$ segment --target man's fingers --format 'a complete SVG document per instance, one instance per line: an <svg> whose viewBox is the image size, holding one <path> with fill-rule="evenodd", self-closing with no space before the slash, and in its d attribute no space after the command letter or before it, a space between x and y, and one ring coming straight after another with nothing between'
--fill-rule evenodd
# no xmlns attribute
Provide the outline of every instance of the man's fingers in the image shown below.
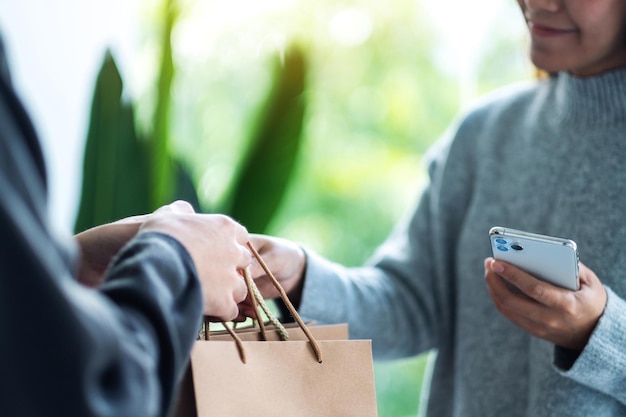
<svg viewBox="0 0 626 417"><path fill-rule="evenodd" d="M233 292L233 298L236 304L238 304L246 300L246 299L248 295L248 291L247 286L243 278L244 277L239 276L239 278L237 278L238 284L234 291Z"/></svg>
<svg viewBox="0 0 626 417"><path fill-rule="evenodd" d="M242 225L238 223L234 226L236 227L235 235L236 241L240 244L245 246L247 242L248 242L250 237L249 233L246 228Z"/></svg>

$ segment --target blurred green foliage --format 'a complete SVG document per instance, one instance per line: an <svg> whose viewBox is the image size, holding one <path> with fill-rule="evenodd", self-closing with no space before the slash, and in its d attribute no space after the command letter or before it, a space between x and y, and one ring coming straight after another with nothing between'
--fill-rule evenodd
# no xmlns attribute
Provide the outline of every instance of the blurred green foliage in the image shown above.
<svg viewBox="0 0 626 417"><path fill-rule="evenodd" d="M83 179L80 205L75 225L75 231L79 232L91 227L130 215L149 212L150 187L146 180L149 171L148 148L146 142L140 139L135 128L133 107L122 99L123 83L118 69L111 54L107 52L96 81L89 127L83 161Z"/></svg>
<svg viewBox="0 0 626 417"><path fill-rule="evenodd" d="M172 53L171 35L179 15L179 6L177 0L167 0L163 2L161 12L162 28L160 32L160 57L156 99L152 121L152 134L150 140L150 172L148 184L151 190L151 205L154 209L170 201L175 193L175 185L173 159L170 154L169 131L171 99L171 90L175 72Z"/></svg>
<svg viewBox="0 0 626 417"><path fill-rule="evenodd" d="M196 200L194 187L185 187L187 175L183 166L169 153L169 111L171 103L171 85L174 75L171 46L171 35L178 13L176 0L166 0L163 4L162 15L161 44L157 96L151 129L140 138L135 120L133 104L123 96L124 86L119 70L111 53L107 52L97 78L93 97L83 163L82 187L79 210L75 224L75 231L79 232L88 228L128 216L150 212L180 195L175 186L179 184L193 204Z"/></svg>
<svg viewBox="0 0 626 417"><path fill-rule="evenodd" d="M252 127L244 159L231 188L231 198L222 210L243 223L250 232L261 233L265 231L281 202L292 175L293 169L299 155L302 138L302 132L306 103L303 93L305 87L306 61L304 55L300 49L294 46L283 53L283 62L275 62L274 78L267 101L264 105L256 123Z"/></svg>
<svg viewBox="0 0 626 417"><path fill-rule="evenodd" d="M161 128L169 137L168 153L184 165L202 206L225 212L271 199L267 208L269 223L250 219L251 231L261 230L297 241L344 265L361 265L387 236L398 218L411 209L426 181L422 159L424 153L472 98L496 87L528 76L520 31L511 30L514 19L522 20L513 1L490 9L502 15L492 27L481 28L485 42L481 49L471 44L461 51L472 59L469 64L450 53L442 39L443 28L434 23L426 2L418 0L389 0L381 3L367 0L180 0L176 26L172 32L172 72L168 124ZM269 180L253 182L240 179L248 165L251 175L269 172L281 162L281 150L270 145L260 145L265 137L272 137L276 128L262 124L264 115L273 112L265 99L267 91L281 91L272 65L278 55L283 63L306 58L306 84L298 85L292 103L273 113L287 121L296 116L302 123L284 124L286 131L300 132L297 159L294 150L282 161L290 181L271 185ZM427 355L374 365L380 417L416 416ZM152 110L159 96L156 69L163 66L159 34L163 24L162 8L146 0L141 51L132 79L138 80L136 116L141 133L154 123ZM233 193L246 187L245 200L237 200ZM277 192L259 192L258 187L264 184ZM299 44L295 59L287 45ZM253 154L259 165L247 164ZM465 34L457 33L460 45ZM461 16L472 23L473 16ZM451 7L449 17L458 12Z"/></svg>
<svg viewBox="0 0 626 417"><path fill-rule="evenodd" d="M96 81L83 164L83 178L81 199L75 227L78 232L94 226L136 214L147 213L176 199L183 199L191 203L197 210L222 212L231 215L253 231L263 233L279 204L292 175L293 167L299 153L306 102L302 96L305 85L306 63L304 55L297 45L287 48L273 67L273 84L265 103L260 108L254 128L250 130L251 137L247 144L248 152L242 156L238 176L234 178L228 207L203 207L197 196L196 185L188 172L186 164L171 151L170 122L171 94L175 71L172 55L171 37L179 12L177 0L166 0L163 7L159 69L152 122L140 140L134 114L134 106L123 97L124 87L120 73L111 54L107 52Z"/></svg>

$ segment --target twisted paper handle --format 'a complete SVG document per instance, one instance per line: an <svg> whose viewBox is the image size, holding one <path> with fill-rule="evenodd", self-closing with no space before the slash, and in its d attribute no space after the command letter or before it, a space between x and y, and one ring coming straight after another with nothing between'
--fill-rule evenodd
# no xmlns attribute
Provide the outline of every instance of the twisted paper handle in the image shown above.
<svg viewBox="0 0 626 417"><path fill-rule="evenodd" d="M241 339L236 333L227 323L222 321L222 324L234 340L236 344L242 363L244 364L247 362L245 350L243 343Z"/></svg>
<svg viewBox="0 0 626 417"><path fill-rule="evenodd" d="M251 243L247 241L247 245L251 252L263 269L273 285L278 291L283 302L306 336L319 363L323 361L321 349L317 341L312 334L301 318L282 287ZM250 274L249 268L246 268L243 272L244 277L248 290L251 295L251 301L260 326L263 339L265 339L265 328L257 307L258 305L264 312L275 327L284 341L289 339L288 333L284 327L271 311L259 291ZM230 334L236 343L242 362L246 363L245 349L241 340L230 326L226 323L222 322L223 326ZM198 339L209 340L209 322L205 319Z"/></svg>
<svg viewBox="0 0 626 417"><path fill-rule="evenodd" d="M232 329L229 324L222 320L221 323L225 329L230 334L234 341L237 347L241 361L245 364L247 362L245 350L243 342L233 329L236 328L236 322ZM203 320L200 331L197 337L197 340L210 341L210 321L205 317Z"/></svg>
<svg viewBox="0 0 626 417"><path fill-rule="evenodd" d="M322 353L318 343L308 328L303 321L295 308L289 299L286 293L278 281L274 276L257 251L251 243L247 241L247 245L253 255L257 260L274 286L278 291L285 305L300 327L307 337L319 363L322 363Z"/></svg>
<svg viewBox="0 0 626 417"><path fill-rule="evenodd" d="M259 316L258 311L255 304L258 303L259 307L263 310L268 319L275 327L283 341L287 341L289 338L289 334L283 325L271 311L267 305L263 297L259 291L258 288L251 277L249 267L244 270L244 277L253 301L253 306L255 307L255 311L257 315L257 319L261 328L261 333L264 340L266 340L263 321Z"/></svg>
<svg viewBox="0 0 626 417"><path fill-rule="evenodd" d="M267 340L265 324L259 312L259 308L263 311L269 321L275 328L278 333L281 340L285 341L289 340L289 335L284 326L274 314L268 306L251 276L249 266L243 272L244 278L256 317L252 318L258 322L262 339L263 341ZM200 340L209 340L210 327L210 323L205 317L199 337ZM234 333L233 329L223 321L221 323L232 336ZM234 327L236 329L236 322Z"/></svg>

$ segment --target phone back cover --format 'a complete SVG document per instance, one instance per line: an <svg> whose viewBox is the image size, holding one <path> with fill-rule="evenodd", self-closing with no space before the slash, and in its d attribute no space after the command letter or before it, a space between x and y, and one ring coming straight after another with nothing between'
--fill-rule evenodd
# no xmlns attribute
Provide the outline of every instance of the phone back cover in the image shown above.
<svg viewBox="0 0 626 417"><path fill-rule="evenodd" d="M494 258L502 260L512 264L543 280L562 287L578 291L578 259L576 249L566 245L530 239L522 237L501 236L490 236ZM508 251L498 249L497 239L506 239ZM522 246L523 250L510 249L510 245L518 243Z"/></svg>

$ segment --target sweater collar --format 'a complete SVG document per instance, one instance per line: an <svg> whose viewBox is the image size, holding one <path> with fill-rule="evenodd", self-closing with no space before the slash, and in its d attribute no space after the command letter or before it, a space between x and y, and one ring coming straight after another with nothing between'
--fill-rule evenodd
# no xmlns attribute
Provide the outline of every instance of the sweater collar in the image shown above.
<svg viewBox="0 0 626 417"><path fill-rule="evenodd" d="M626 123L626 68L620 68L597 76L580 78L567 73L559 73L554 80L555 84L554 91L557 111L562 120L572 125L579 126L609 127Z"/></svg>

